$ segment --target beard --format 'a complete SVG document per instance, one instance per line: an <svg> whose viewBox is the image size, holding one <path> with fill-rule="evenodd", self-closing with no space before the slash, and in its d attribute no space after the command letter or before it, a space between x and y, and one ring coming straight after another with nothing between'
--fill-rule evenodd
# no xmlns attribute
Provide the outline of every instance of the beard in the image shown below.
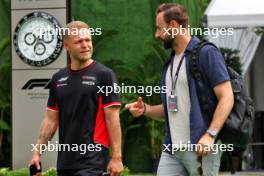
<svg viewBox="0 0 264 176"><path fill-rule="evenodd" d="M163 42L163 45L165 49L170 49L174 46L173 45L174 38L173 38L169 35L168 35L164 38Z"/></svg>
<svg viewBox="0 0 264 176"><path fill-rule="evenodd" d="M81 62L85 62L91 59L92 55L92 51L90 51L89 54L85 55L86 56L82 56L78 53L74 53L73 55L73 59L74 57L78 62L83 63Z"/></svg>

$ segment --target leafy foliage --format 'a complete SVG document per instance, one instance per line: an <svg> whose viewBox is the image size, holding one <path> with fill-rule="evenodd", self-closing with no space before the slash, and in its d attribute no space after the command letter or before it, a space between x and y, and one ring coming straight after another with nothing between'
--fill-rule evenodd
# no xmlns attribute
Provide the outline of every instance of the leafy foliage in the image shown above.
<svg viewBox="0 0 264 176"><path fill-rule="evenodd" d="M255 29L255 33L263 38L264 36L264 27L259 27Z"/></svg>
<svg viewBox="0 0 264 176"><path fill-rule="evenodd" d="M10 122L10 118L11 98L11 91L10 93L11 87L11 63L10 58L5 59L3 54L8 47L9 47L10 41L9 37L7 37L0 41L0 57L4 58L0 61L0 83L1 81L0 88L0 161L3 160L9 160L10 155L7 153L10 153L10 142L11 135L10 130L11 132ZM4 146L8 146L8 148L3 149Z"/></svg>
<svg viewBox="0 0 264 176"><path fill-rule="evenodd" d="M12 171L7 168L1 168L0 171L0 176L28 176L29 174L29 169L27 168L23 168L16 170ZM57 176L57 171L55 167L50 167L48 170L42 173L43 176ZM120 176L129 176L130 172L131 171L127 168L129 167L124 166L124 170L121 174Z"/></svg>
<svg viewBox="0 0 264 176"><path fill-rule="evenodd" d="M130 171L128 167L124 166L124 169L120 176L129 176L130 175Z"/></svg>
<svg viewBox="0 0 264 176"><path fill-rule="evenodd" d="M8 59L6 59L2 58L0 62L0 79L1 83L4 83L4 84L0 84L0 107L1 109L6 107L6 106L10 105L10 94L6 93L10 90L10 84L9 85L5 84L5 83L10 83L11 78L10 70L11 64L9 57ZM5 50L6 50L10 43L10 39L7 37L0 41L0 57L2 57Z"/></svg>
<svg viewBox="0 0 264 176"><path fill-rule="evenodd" d="M93 42L93 46L94 52L93 57L97 58L96 57L97 52L98 54L98 50L100 50L100 46L104 44L103 43L108 39L112 39L110 38L118 34L118 31L114 30L103 30L102 33L102 35L96 36L94 37Z"/></svg>
<svg viewBox="0 0 264 176"><path fill-rule="evenodd" d="M0 16L2 17L0 23L0 165L5 165L6 166L10 165L11 159L11 117L11 68L10 45L10 0L0 0Z"/></svg>
<svg viewBox="0 0 264 176"><path fill-rule="evenodd" d="M55 167L52 167L48 169L43 175L44 176L57 176L57 171Z"/></svg>
<svg viewBox="0 0 264 176"><path fill-rule="evenodd" d="M1 169L0 170L0 176L28 176L29 174L29 172L27 168L24 168L13 171L11 171L7 168L3 168Z"/></svg>
<svg viewBox="0 0 264 176"><path fill-rule="evenodd" d="M242 72L242 64L240 63L240 59L238 53L239 55L239 50L234 50L227 48L220 48L220 50L225 59L227 65L234 69L237 73L241 74Z"/></svg>

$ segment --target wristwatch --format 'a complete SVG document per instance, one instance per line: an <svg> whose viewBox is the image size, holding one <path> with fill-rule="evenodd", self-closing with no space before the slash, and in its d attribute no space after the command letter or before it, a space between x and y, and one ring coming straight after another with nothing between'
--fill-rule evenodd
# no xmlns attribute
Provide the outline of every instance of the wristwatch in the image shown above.
<svg viewBox="0 0 264 176"><path fill-rule="evenodd" d="M213 129L209 129L206 131L211 137L216 138L218 133L217 134L217 130L212 128Z"/></svg>

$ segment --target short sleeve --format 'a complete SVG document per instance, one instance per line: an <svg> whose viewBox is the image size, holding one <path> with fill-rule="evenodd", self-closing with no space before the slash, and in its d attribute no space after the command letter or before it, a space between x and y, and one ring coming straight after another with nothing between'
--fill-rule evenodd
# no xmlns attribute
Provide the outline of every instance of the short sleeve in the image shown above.
<svg viewBox="0 0 264 176"><path fill-rule="evenodd" d="M47 105L47 110L56 111L58 111L58 107L56 97L56 85L55 76L53 76L50 82L49 87L49 95Z"/></svg>
<svg viewBox="0 0 264 176"><path fill-rule="evenodd" d="M119 105L121 105L120 101L119 90L118 82L116 76L113 71L109 69L109 70L104 71L99 75L101 76L100 80L100 87L101 87L103 91L101 91L100 96L102 96L102 101L104 109L105 108L115 105L121 106Z"/></svg>
<svg viewBox="0 0 264 176"><path fill-rule="evenodd" d="M202 72L203 72L208 82L212 88L221 83L225 81L231 80L230 79L225 63L225 61L222 55L218 49L212 46L208 45L203 48L202 49L200 55L200 63L202 68Z"/></svg>

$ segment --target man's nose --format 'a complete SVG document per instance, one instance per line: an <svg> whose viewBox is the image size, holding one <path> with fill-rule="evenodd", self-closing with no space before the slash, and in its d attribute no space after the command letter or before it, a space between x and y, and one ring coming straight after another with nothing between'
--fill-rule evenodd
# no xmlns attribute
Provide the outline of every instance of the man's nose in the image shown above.
<svg viewBox="0 0 264 176"><path fill-rule="evenodd" d="M162 37L160 32L156 32L155 34L155 38L158 40L162 40Z"/></svg>
<svg viewBox="0 0 264 176"><path fill-rule="evenodd" d="M81 46L81 47L85 48L88 47L88 42L84 41L82 41Z"/></svg>

